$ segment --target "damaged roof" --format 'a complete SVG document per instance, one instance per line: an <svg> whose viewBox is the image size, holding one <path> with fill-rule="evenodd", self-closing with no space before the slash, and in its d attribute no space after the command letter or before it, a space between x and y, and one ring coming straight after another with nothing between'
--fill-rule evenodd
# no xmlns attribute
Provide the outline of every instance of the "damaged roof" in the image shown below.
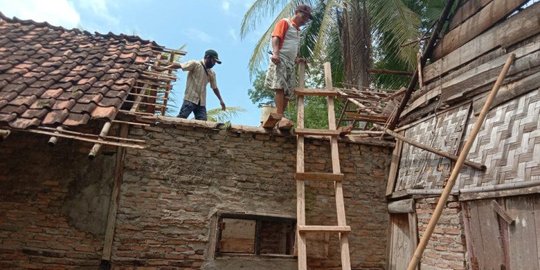
<svg viewBox="0 0 540 270"><path fill-rule="evenodd" d="M69 30L30 20L10 19L0 13L0 126L8 126L15 129L24 129L41 126L77 126L87 124L90 119L114 119L136 80L146 68L148 63L162 47L153 42L134 36L92 33L75 29Z"/></svg>

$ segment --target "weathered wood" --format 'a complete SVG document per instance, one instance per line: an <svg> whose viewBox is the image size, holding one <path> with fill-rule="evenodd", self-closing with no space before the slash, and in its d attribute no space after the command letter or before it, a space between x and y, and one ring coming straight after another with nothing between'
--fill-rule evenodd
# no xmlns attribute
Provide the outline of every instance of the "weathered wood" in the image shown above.
<svg viewBox="0 0 540 270"><path fill-rule="evenodd" d="M350 226L325 226L313 225L307 226L303 225L299 225L297 230L301 233L312 232L335 232L346 233L351 231L351 230Z"/></svg>
<svg viewBox="0 0 540 270"><path fill-rule="evenodd" d="M334 188L335 188L336 209L338 226L346 226L346 218L344 202L343 187L342 182L335 182ZM340 234L340 241L341 263L343 270L350 270L351 268L348 235L346 234ZM331 152L332 168L333 174L341 174L338 145L338 137L331 137L330 140ZM330 130L336 130L336 122L334 108L334 97L328 95L327 99L328 105L328 122ZM331 69L330 63L326 62L324 65L325 81L325 86L330 89L333 89Z"/></svg>
<svg viewBox="0 0 540 270"><path fill-rule="evenodd" d="M305 180L312 180L331 181L341 181L345 178L343 174L323 173L315 173L311 172L313 173L296 173L295 175L295 179L304 181Z"/></svg>
<svg viewBox="0 0 540 270"><path fill-rule="evenodd" d="M339 94L337 91L333 90L327 90L329 89L333 89L327 87L327 89L295 89L295 93L298 97L298 95L305 96L338 96Z"/></svg>
<svg viewBox="0 0 540 270"><path fill-rule="evenodd" d="M298 128L296 130L295 128L295 133L299 135L311 135L330 136L339 136L340 134L340 130L331 130L313 129L309 129L301 128L303 129Z"/></svg>
<svg viewBox="0 0 540 270"><path fill-rule="evenodd" d="M399 134L381 126L375 124L375 127L396 138L397 139L419 148L449 159L454 160L452 161L457 161L459 157L453 154L445 152L423 144L417 142ZM469 161L464 160L464 165L468 166L477 170L484 171L486 170L486 166L477 162Z"/></svg>
<svg viewBox="0 0 540 270"><path fill-rule="evenodd" d="M297 211L297 226L306 226L305 211L305 183L302 181L296 181ZM298 256L298 270L307 270L307 258L306 239L304 234L300 234L297 229L296 238L296 245L295 252ZM297 160L296 173L304 173L304 136L300 134L297 138ZM304 96L300 95L297 98L297 128L304 128ZM298 70L299 82L299 87L303 88L305 84L305 64L300 62Z"/></svg>
<svg viewBox="0 0 540 270"><path fill-rule="evenodd" d="M526 187L522 188L508 189L493 191L470 192L468 193L460 193L459 198L460 201L481 200L483 199L498 198L516 196L520 195L535 194L540 194L540 186L536 186Z"/></svg>
<svg viewBox="0 0 540 270"><path fill-rule="evenodd" d="M470 18L465 21L460 25L446 34L440 41L433 52L433 58L438 59L446 55L472 39L481 33L493 26L494 24L508 15L521 5L528 0L494 0L491 2Z"/></svg>
<svg viewBox="0 0 540 270"><path fill-rule="evenodd" d="M509 224L511 224L514 222L514 218L511 217L502 206L497 203L497 201L493 200L491 202L491 206L496 213L506 222Z"/></svg>
<svg viewBox="0 0 540 270"><path fill-rule="evenodd" d="M391 162L389 171L388 176L386 192L386 196L387 196L391 195L394 190L397 179L400 161L403 144L403 140L397 140L394 149L392 153Z"/></svg>
<svg viewBox="0 0 540 270"><path fill-rule="evenodd" d="M412 199L407 199L405 200L396 201L388 203L388 212L392 214L397 214L412 213L415 211L414 206L414 200Z"/></svg>
<svg viewBox="0 0 540 270"><path fill-rule="evenodd" d="M383 69L369 69L368 72L372 74L384 74L393 75L412 76L413 74L414 73L407 71L393 70Z"/></svg>
<svg viewBox="0 0 540 270"><path fill-rule="evenodd" d="M345 112L347 119L353 119L359 121L373 122L382 123L387 123L385 122L389 119L387 118L389 117L378 114L380 115L368 115L360 113L350 112Z"/></svg>
<svg viewBox="0 0 540 270"><path fill-rule="evenodd" d="M282 115L281 115L277 113L271 113L267 116L269 117L263 122L262 127L265 128L272 128L282 119Z"/></svg>
<svg viewBox="0 0 540 270"><path fill-rule="evenodd" d="M414 247L416 247L418 243L418 235L417 220L417 216L415 211L412 211L414 212L408 213L409 231L409 241L410 245L408 248L409 254L409 258L413 256L414 254ZM418 268L417 266L415 270L419 270L419 266Z"/></svg>
<svg viewBox="0 0 540 270"><path fill-rule="evenodd" d="M439 77L447 72L464 64L489 51L495 48L500 47L506 48L513 44L517 43L540 32L540 18L538 15L540 12L540 3L536 3L500 24L494 27L453 51L446 56L429 65L425 66L424 71L424 81L427 82Z"/></svg>
<svg viewBox="0 0 540 270"><path fill-rule="evenodd" d="M538 239L537 232L537 228L535 224L536 218L535 208L536 209L540 208L540 202L537 196L520 196L506 199L506 208L510 215L516 218L516 223L513 229L509 230L510 245L509 249L510 257L510 265L507 269L540 269L538 257L538 252L537 241L533 241L533 239Z"/></svg>
<svg viewBox="0 0 540 270"><path fill-rule="evenodd" d="M489 110L491 104L496 95L499 88L515 57L513 53L507 60L485 104L469 135L454 167L436 207L424 233L407 268L409 270L414 270L418 264L419 260L420 260L430 238L441 215L459 173L480 129L481 128Z"/></svg>
<svg viewBox="0 0 540 270"><path fill-rule="evenodd" d="M406 110L404 110L403 115L406 115L423 105L428 103L434 98L440 96L443 102L447 102L458 98L470 91L493 82L496 78L499 71L500 67L504 65L508 55L503 55L491 61L487 62L467 71L435 88L426 93L413 101ZM509 71L509 76L530 68L540 65L540 43L531 43L529 45L519 48L512 52L516 55L517 60Z"/></svg>
<svg viewBox="0 0 540 270"><path fill-rule="evenodd" d="M124 157L125 153L125 149L121 147L118 147L116 155L116 161L114 175L113 189L111 195L108 214L102 253L102 260L111 261L112 247L116 222L117 209L119 204L120 194L120 190L123 179ZM129 132L129 126L121 123L119 135L121 137L127 137Z"/></svg>
<svg viewBox="0 0 540 270"><path fill-rule="evenodd" d="M468 0L460 7L458 9L452 17L451 21L450 22L449 29L453 29L464 21L466 20L473 15L479 10L489 3L494 0Z"/></svg>
<svg viewBox="0 0 540 270"><path fill-rule="evenodd" d="M423 66L426 64L427 60L431 55L436 41L438 40L439 34L447 19L454 3L454 0L448 0L434 29L430 38L425 47L425 49L420 60L420 65ZM399 105L392 116L388 126L390 130L394 129L398 123L402 113L406 106L415 88L418 81L418 72L419 71L415 70L414 74L409 84Z"/></svg>

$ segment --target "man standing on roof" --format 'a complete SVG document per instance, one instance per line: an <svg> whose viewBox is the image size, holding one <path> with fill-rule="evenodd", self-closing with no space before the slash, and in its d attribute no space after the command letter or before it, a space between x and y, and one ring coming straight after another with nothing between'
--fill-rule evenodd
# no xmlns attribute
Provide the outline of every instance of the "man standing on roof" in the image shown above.
<svg viewBox="0 0 540 270"><path fill-rule="evenodd" d="M265 86L275 91L275 102L277 113L282 117L296 85L295 67L295 63L302 61L297 56L300 40L300 27L306 24L312 18L311 11L311 7L307 5L301 4L296 7L294 17L281 19L276 25L272 33L271 43L272 51L270 64L266 75ZM278 124L279 127L291 127L293 122L283 117Z"/></svg>
<svg viewBox="0 0 540 270"><path fill-rule="evenodd" d="M206 86L209 83L220 103L222 110L226 111L226 107L216 83L216 75L212 68L216 63L221 64L216 51L210 49L205 52L204 59L199 61L191 60L184 63L173 63L165 68L180 68L184 71L188 71L186 86L183 103L177 117L186 118L193 112L196 120L207 120L206 101Z"/></svg>

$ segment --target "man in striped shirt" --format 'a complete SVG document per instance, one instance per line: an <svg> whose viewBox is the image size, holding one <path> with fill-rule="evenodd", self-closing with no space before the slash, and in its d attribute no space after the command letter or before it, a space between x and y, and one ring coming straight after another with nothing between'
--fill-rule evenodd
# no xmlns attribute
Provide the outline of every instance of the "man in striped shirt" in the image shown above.
<svg viewBox="0 0 540 270"><path fill-rule="evenodd" d="M311 9L308 5L301 4L296 7L294 16L291 18L284 18L277 23L272 33L271 45L272 49L271 61L266 75L265 86L275 91L275 102L277 113L282 117L296 85L295 68L295 63L300 62L297 57L300 40L300 27L307 23L312 18ZM292 122L286 118L282 118L277 127L292 127Z"/></svg>
<svg viewBox="0 0 540 270"><path fill-rule="evenodd" d="M216 79L216 73L211 69L216 63L221 64L221 62L218 57L218 53L214 50L207 50L205 53L204 59L199 61L191 60L181 64L177 63L174 63L165 68L180 68L184 71L188 71L186 86L183 103L180 110L178 117L183 118L187 118L193 111L195 119L207 121L206 100L206 86L209 83L220 103L222 110L226 111L226 107L218 89Z"/></svg>

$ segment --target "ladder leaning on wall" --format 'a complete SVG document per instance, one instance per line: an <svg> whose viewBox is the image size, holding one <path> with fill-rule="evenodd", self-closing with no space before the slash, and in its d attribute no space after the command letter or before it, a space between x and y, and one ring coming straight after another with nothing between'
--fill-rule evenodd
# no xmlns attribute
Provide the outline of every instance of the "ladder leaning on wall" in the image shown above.
<svg viewBox="0 0 540 270"><path fill-rule="evenodd" d="M338 95L337 91L333 90L330 63L325 63L324 66L326 90L304 89L305 81L305 66L303 63L299 65L299 88L296 89L295 93L297 97L297 127L295 131L297 135L297 171L295 176L297 191L297 238L298 270L306 270L307 266L306 233L321 232L327 233L332 232L339 234L341 253L341 264L343 270L351 270L349 249L348 234L351 230L350 226L346 226L346 220L344 202L342 181L345 176L341 173L338 146L338 139L340 132L336 127L336 122L334 108L334 97ZM337 226L306 225L305 206L305 180L324 181L334 181L337 216ZM330 137L332 168L332 173L312 172L305 172L304 167L304 135L321 135ZM329 130L315 129L308 129L304 128L304 96L326 96L328 104L328 118Z"/></svg>

